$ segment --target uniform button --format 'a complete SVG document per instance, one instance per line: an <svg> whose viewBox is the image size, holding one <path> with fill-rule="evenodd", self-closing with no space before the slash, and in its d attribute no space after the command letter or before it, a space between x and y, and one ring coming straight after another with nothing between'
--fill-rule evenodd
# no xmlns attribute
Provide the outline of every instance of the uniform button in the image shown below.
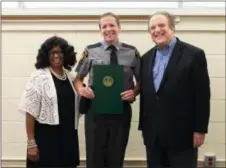
<svg viewBox="0 0 226 168"><path fill-rule="evenodd" d="M159 98L159 96L156 96L157 101Z"/></svg>

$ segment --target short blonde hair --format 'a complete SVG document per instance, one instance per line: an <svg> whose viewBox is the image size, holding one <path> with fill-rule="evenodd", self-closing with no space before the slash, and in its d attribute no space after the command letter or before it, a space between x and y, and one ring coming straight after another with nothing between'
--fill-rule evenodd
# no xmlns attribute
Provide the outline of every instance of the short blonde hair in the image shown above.
<svg viewBox="0 0 226 168"><path fill-rule="evenodd" d="M175 19L173 15L168 12L164 11L158 11L160 12L156 12L151 16L149 18L148 25L148 29L150 32L149 27L150 21L152 17L158 15L162 15L166 17L167 18L169 27L174 31L175 31Z"/></svg>
<svg viewBox="0 0 226 168"><path fill-rule="evenodd" d="M99 28L101 28L100 21L101 19L108 16L113 16L111 17L115 18L117 24L120 28L120 22L119 17L115 14L111 12L106 12L108 13L105 13L100 16L99 23Z"/></svg>

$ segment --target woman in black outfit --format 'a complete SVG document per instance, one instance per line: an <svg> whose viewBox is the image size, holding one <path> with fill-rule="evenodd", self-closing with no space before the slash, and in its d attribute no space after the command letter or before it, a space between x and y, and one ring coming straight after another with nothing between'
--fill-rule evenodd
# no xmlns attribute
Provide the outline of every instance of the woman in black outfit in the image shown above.
<svg viewBox="0 0 226 168"><path fill-rule="evenodd" d="M38 52L37 59L35 66L37 70L29 78L26 88L22 97L19 109L22 112L26 115L27 146L27 157L26 168L62 168L77 167L79 164L79 151L77 127L78 123L78 96L73 86L72 80L72 75L70 75L71 68L76 64L76 54L73 46L69 45L67 41L62 38L54 36L46 40L41 46Z"/></svg>

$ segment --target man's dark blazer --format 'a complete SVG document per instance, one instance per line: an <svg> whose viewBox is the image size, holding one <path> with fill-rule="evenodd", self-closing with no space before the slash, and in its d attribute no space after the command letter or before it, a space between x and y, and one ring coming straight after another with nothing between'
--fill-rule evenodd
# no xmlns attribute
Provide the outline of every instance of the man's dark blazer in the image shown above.
<svg viewBox="0 0 226 168"><path fill-rule="evenodd" d="M152 147L157 136L162 145L167 148L178 151L185 150L193 147L193 133L195 132L208 133L208 127L210 111L210 84L205 54L203 50L194 46L181 41L177 37L177 42L170 58L158 91L156 93L153 78L153 64L155 59L157 47L152 48L143 55L141 59L141 68L140 75L141 79L140 84L140 105L139 128L142 132L145 146Z"/></svg>

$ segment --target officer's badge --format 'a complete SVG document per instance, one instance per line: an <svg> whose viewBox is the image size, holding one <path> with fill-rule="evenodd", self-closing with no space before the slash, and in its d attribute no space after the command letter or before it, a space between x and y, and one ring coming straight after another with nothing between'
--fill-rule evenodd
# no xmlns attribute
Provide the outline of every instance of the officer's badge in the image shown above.
<svg viewBox="0 0 226 168"><path fill-rule="evenodd" d="M79 61L80 63L84 62L84 61L88 56L88 51L86 50L84 50Z"/></svg>
<svg viewBox="0 0 226 168"><path fill-rule="evenodd" d="M109 76L105 76L103 79L103 85L106 87L111 87L113 85L114 81L113 77Z"/></svg>

